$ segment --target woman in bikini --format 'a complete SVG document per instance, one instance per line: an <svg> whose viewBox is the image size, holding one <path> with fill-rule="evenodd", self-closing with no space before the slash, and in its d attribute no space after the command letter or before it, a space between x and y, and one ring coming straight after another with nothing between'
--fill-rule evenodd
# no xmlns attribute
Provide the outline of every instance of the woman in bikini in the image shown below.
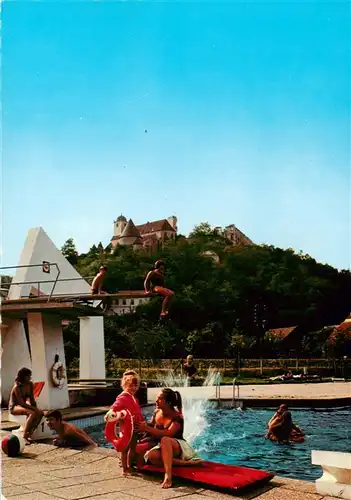
<svg viewBox="0 0 351 500"><path fill-rule="evenodd" d="M160 317L162 318L168 315L168 303L170 299L174 294L173 291L165 287L165 279L164 275L165 271L165 265L163 261L159 260L154 264L154 269L147 274L144 284L145 293L148 295L152 293L160 295L164 298L162 303L162 307Z"/></svg>
<svg viewBox="0 0 351 500"><path fill-rule="evenodd" d="M33 384L31 380L32 373L30 369L26 368L21 368L18 373L13 387L11 391L9 402L9 410L12 415L24 415L27 417L24 428L24 438L27 444L30 442L30 437L39 424L44 414L37 406L33 392Z"/></svg>
<svg viewBox="0 0 351 500"><path fill-rule="evenodd" d="M159 394L156 401L156 409L151 421L149 424L142 422L136 424L137 430L148 434L149 448L143 456L138 458L138 464L140 464L140 458L153 465L159 466L163 466L165 473L162 488L168 488L172 487L172 466L196 465L202 462L197 456L192 447L188 444L183 435L184 429L184 419L182 413L182 403L181 396L178 391L174 391L169 388L165 388Z"/></svg>

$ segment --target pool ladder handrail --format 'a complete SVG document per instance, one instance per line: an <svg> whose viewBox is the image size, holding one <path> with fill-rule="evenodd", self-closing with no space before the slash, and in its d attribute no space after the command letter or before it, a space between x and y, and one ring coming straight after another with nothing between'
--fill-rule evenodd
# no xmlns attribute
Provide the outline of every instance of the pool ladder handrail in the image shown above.
<svg viewBox="0 0 351 500"><path fill-rule="evenodd" d="M240 396L240 392L239 385L236 380L236 376L233 380L233 384L232 385L233 389L232 396L232 408L236 408L235 401L238 401ZM237 387L237 397L236 399L235 391L235 387Z"/></svg>
<svg viewBox="0 0 351 500"><path fill-rule="evenodd" d="M221 376L219 372L216 377L215 384L216 389L216 393L215 396L218 401L220 401L221 397L220 393L221 389Z"/></svg>

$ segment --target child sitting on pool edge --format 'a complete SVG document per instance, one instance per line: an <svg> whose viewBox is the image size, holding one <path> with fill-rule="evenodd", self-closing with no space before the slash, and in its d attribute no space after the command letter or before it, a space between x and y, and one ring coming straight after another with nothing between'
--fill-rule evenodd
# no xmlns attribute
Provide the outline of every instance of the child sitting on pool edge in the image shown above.
<svg viewBox="0 0 351 500"><path fill-rule="evenodd" d="M133 423L139 422L143 422L145 419L138 401L135 397L135 395L139 388L140 384L140 378L136 371L132 370L128 370L124 372L121 381L121 385L123 392L117 396L115 403L112 406L110 411L117 412L117 411L128 410L131 414L133 419ZM138 436L138 432L134 432L129 446L125 451L121 453L123 476L131 475L133 462L136 454L136 448Z"/></svg>

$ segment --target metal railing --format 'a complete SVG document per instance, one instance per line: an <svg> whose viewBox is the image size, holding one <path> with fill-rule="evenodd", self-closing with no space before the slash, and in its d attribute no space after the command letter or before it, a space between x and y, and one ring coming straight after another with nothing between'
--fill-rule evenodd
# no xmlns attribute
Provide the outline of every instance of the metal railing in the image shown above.
<svg viewBox="0 0 351 500"><path fill-rule="evenodd" d="M240 394L239 384L237 383L236 378L236 376L233 380L232 387L233 387L232 398L232 406L234 409L235 405L235 402L239 400ZM236 399L235 388L237 388L237 397Z"/></svg>
<svg viewBox="0 0 351 500"><path fill-rule="evenodd" d="M63 278L59 279L60 274L60 270L58 264L56 263L43 262L42 264L37 264L17 266L1 267L0 266L0 270L26 268L43 267L46 263L51 269L51 265L57 269L57 274L55 279L49 280L36 280L16 282L12 281L9 283L2 283L3 287L8 286L9 290L11 286L28 285L37 286L38 297L40 296L41 288L40 290L41 285L52 283L52 287L48 296L48 303L54 297L59 297L61 296L68 297L77 295L77 293L54 294L57 283L73 281L86 281L91 280L95 277ZM30 298L30 293L28 295L24 295L20 298Z"/></svg>
<svg viewBox="0 0 351 500"><path fill-rule="evenodd" d="M51 266L55 267L57 271L57 274L55 279L50 281L54 283L49 295L48 299L48 303L49 302L51 298L57 282L60 275L60 269L57 263L46 262L44 261L40 264L23 265L13 266L1 267L0 270L11 269L29 268L40 267L42 268L43 272L48 273L50 273ZM12 283L12 282L8 285L14 285L23 284L21 283ZM31 283L27 283L30 284L37 283L37 281L35 281ZM44 270L45 266L46 266L47 271Z"/></svg>
<svg viewBox="0 0 351 500"><path fill-rule="evenodd" d="M215 383L215 395L216 399L220 401L221 397L221 375L219 372L216 376Z"/></svg>
<svg viewBox="0 0 351 500"><path fill-rule="evenodd" d="M17 285L37 285L38 297L41 291L40 285L50 283L54 283L52 291L50 297L58 297L62 296L66 297L75 296L80 292L70 293L53 293L55 286L59 283L71 281L78 281L85 280L85 281L93 279L93 277L83 277L79 278L67 278L55 280L28 281L18 282L14 282L3 285L8 285L9 287ZM22 298L29 298L32 296L30 295L23 295ZM81 294L86 294L86 291L82 291Z"/></svg>

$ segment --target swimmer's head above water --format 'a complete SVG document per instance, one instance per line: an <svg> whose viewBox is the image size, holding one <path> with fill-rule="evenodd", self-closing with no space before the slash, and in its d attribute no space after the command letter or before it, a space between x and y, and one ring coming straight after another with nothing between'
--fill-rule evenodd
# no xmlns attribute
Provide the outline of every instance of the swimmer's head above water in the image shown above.
<svg viewBox="0 0 351 500"><path fill-rule="evenodd" d="M46 420L49 428L53 430L56 430L57 428L61 423L62 419L62 415L60 411L58 410L51 410L53 411L49 411L46 415Z"/></svg>

